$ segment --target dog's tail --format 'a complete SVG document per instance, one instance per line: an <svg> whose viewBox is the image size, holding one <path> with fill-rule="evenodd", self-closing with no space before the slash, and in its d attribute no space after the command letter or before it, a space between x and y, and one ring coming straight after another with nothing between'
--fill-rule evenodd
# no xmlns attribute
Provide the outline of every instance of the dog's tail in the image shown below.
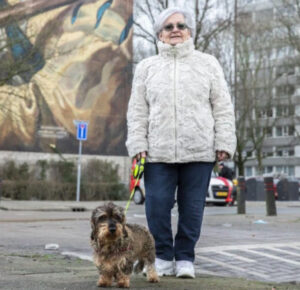
<svg viewBox="0 0 300 290"><path fill-rule="evenodd" d="M138 260L138 262L134 267L134 273L137 274L141 272L144 268L145 263L144 260L140 259L142 260Z"/></svg>

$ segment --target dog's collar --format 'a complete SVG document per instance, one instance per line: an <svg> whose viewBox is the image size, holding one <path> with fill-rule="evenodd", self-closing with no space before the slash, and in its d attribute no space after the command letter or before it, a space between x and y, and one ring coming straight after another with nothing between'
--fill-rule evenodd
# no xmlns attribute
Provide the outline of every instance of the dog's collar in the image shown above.
<svg viewBox="0 0 300 290"><path fill-rule="evenodd" d="M118 249L118 252L124 252L131 251L134 249L130 246L126 247L122 247Z"/></svg>

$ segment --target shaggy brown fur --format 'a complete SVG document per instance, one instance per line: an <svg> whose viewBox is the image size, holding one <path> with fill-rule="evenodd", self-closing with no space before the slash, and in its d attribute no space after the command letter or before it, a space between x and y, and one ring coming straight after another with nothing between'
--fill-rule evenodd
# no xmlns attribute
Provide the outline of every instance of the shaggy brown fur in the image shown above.
<svg viewBox="0 0 300 290"><path fill-rule="evenodd" d="M98 269L100 276L97 285L101 287L107 287L112 285L113 279L117 281L118 287L127 288L130 286L130 274L132 273L134 263L138 261L134 268L135 273L142 271L145 265L147 269L147 278L149 282L158 282L159 279L154 267L155 255L154 239L150 233L145 227L135 224L126 224L124 212L123 208L117 206L111 202L105 205L97 207L92 213L91 222L92 231L91 234L91 244L94 250L94 262Z"/></svg>

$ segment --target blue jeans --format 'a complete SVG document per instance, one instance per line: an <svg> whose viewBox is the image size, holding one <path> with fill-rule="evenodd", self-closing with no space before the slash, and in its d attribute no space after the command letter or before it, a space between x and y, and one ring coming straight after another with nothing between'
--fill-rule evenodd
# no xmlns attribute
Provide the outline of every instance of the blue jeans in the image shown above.
<svg viewBox="0 0 300 290"><path fill-rule="evenodd" d="M145 182L146 198L145 204L148 226L155 240L156 253L156 257L164 260L171 261L175 258L177 261L181 260L194 261L194 249L200 235L206 196L212 171L214 164L213 162L192 162L190 163L175 163L171 164L165 163L146 163L144 177ZM171 224L171 211L174 205L176 187L178 187L177 192L178 215L179 213L177 233L174 242L173 238Z"/></svg>

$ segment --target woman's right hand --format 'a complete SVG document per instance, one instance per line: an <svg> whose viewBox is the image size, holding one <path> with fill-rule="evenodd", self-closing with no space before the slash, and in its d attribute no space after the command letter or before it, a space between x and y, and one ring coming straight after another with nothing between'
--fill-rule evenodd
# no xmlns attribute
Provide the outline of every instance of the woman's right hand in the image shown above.
<svg viewBox="0 0 300 290"><path fill-rule="evenodd" d="M137 160L137 161L141 159L142 158L146 158L147 154L147 152L146 151L138 153L135 157Z"/></svg>

